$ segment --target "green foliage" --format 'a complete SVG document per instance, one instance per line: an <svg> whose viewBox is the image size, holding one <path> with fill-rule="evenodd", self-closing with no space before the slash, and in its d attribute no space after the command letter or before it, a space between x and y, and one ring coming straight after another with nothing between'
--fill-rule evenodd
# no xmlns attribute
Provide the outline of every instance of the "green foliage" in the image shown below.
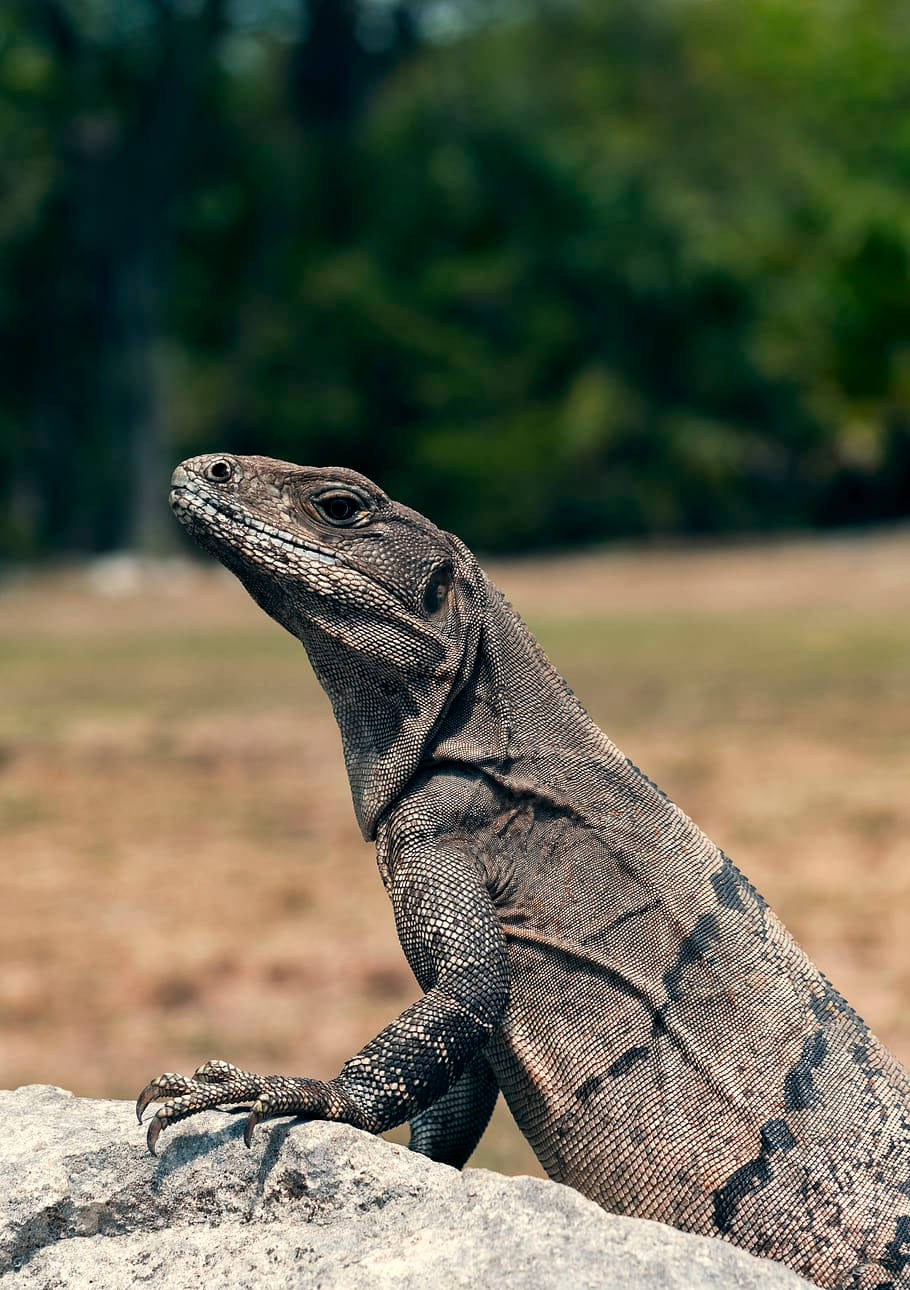
<svg viewBox="0 0 910 1290"><path fill-rule="evenodd" d="M358 466L486 549L573 543L622 534L707 532L874 519L907 513L910 501L910 119L905 106L910 22L895 0L757 0L573 0L484 12L468 5L442 38L431 8L337 0L300 2L301 24L288 27L289 4L228 7L219 0L173 3L40 0L0 18L0 128L10 143L0 159L0 375L8 392L0 419L0 490L6 495L0 540L11 553L156 542L162 478L175 458L215 447Z"/></svg>

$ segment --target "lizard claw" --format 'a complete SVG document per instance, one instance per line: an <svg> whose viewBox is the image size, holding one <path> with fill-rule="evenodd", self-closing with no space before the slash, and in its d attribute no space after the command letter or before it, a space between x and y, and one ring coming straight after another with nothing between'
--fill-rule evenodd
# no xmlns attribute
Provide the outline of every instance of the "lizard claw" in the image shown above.
<svg viewBox="0 0 910 1290"><path fill-rule="evenodd" d="M244 1130L244 1141L247 1148L251 1147L253 1132L260 1121L268 1112L265 1104L267 1099L259 1098L253 1105L249 1113Z"/></svg>
<svg viewBox="0 0 910 1290"><path fill-rule="evenodd" d="M156 1147L157 1141L162 1128L162 1122L157 1113L149 1123L146 1141L149 1152L153 1156L157 1156Z"/></svg>
<svg viewBox="0 0 910 1290"><path fill-rule="evenodd" d="M135 1108L137 1119L141 1125L144 1113L153 1096L153 1092L150 1091L151 1086L146 1086L142 1091L136 1101Z"/></svg>
<svg viewBox="0 0 910 1290"><path fill-rule="evenodd" d="M141 1125L144 1113L150 1103L155 1100L161 1093L161 1089L158 1080L152 1080L141 1092L137 1099L135 1107L138 1121Z"/></svg>

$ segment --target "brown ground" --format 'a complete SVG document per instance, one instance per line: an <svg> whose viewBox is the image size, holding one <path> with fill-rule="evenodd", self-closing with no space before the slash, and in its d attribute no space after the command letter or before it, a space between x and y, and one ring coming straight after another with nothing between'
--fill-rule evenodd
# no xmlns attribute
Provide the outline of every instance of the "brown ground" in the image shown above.
<svg viewBox="0 0 910 1290"><path fill-rule="evenodd" d="M173 568L117 589L118 575L74 572L7 586L0 597L0 835L5 864L0 919L0 1087L35 1081L59 1083L87 1095L131 1095L163 1069L192 1070L205 1056L224 1056L248 1067L326 1076L416 994L370 853L355 831L334 723L299 646L272 624L221 570ZM494 571L597 720L744 868L822 967L905 1061L910 1053L910 531L864 537L717 550L637 551L504 565ZM534 1167L527 1149L501 1110L476 1159L514 1173Z"/></svg>

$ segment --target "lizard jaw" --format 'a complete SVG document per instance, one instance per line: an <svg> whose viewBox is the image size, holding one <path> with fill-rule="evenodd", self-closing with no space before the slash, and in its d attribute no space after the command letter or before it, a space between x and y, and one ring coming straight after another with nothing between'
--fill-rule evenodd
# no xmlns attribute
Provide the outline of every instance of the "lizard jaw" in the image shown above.
<svg viewBox="0 0 910 1290"><path fill-rule="evenodd" d="M211 522L218 516L248 531L255 541L276 544L303 553L308 557L327 564L343 563L335 553L314 542L302 541L283 530L251 516L219 498L203 495L194 489L186 472L179 467L173 476L169 499L170 506L176 517L184 526L190 529L197 525L210 529L215 527Z"/></svg>

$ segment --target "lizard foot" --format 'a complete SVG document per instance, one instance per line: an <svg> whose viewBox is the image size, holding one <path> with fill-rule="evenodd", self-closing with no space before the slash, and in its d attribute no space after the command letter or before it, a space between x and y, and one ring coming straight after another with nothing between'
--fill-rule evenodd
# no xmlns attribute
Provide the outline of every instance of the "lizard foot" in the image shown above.
<svg viewBox="0 0 910 1290"><path fill-rule="evenodd" d="M347 1098L329 1082L275 1075L260 1075L243 1070L226 1061L206 1061L190 1078L174 1073L165 1073L152 1080L141 1092L136 1103L137 1117L140 1123L149 1104L156 1101L162 1103L148 1124L147 1145L152 1155L156 1155L156 1144L163 1129L202 1110L215 1108L226 1104L251 1103L244 1133L245 1143L249 1148L255 1126L266 1116L277 1114L299 1115L317 1119L342 1119L351 1121L352 1108Z"/></svg>

